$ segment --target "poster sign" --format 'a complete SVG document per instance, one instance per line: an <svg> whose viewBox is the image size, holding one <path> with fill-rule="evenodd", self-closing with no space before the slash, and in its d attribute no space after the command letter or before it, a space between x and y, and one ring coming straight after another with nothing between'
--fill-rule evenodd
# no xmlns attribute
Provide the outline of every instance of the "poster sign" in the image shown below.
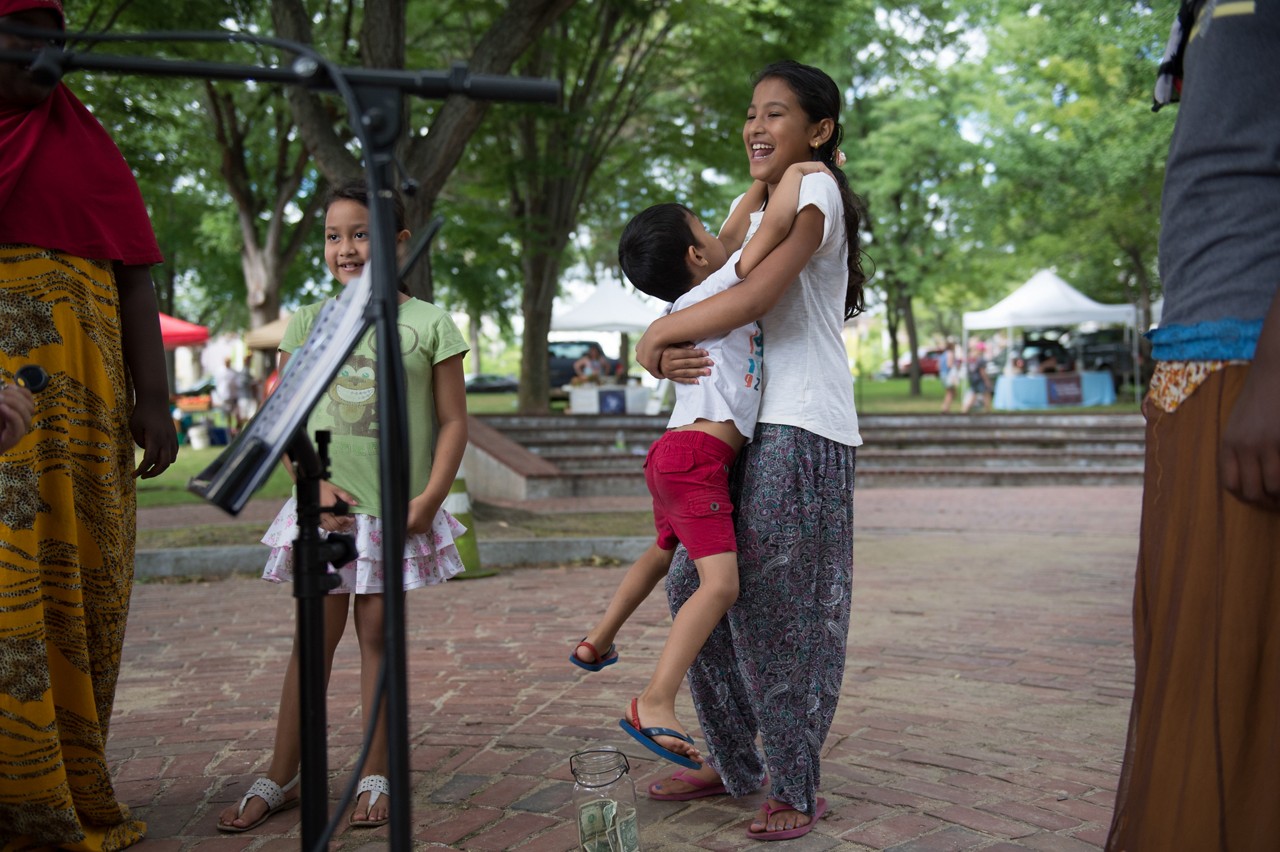
<svg viewBox="0 0 1280 852"><path fill-rule="evenodd" d="M1046 374L1048 405L1053 406L1057 405L1068 406L1079 406L1083 404L1083 398L1081 377L1079 373L1065 373L1063 374Z"/></svg>

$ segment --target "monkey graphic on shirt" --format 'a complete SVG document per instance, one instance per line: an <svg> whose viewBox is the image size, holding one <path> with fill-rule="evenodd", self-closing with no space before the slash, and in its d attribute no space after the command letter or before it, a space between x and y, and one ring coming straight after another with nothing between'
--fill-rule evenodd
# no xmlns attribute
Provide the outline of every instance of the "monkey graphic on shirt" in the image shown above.
<svg viewBox="0 0 1280 852"><path fill-rule="evenodd" d="M377 418L376 367L374 359L358 354L352 354L344 364L328 389L328 412L334 419L333 434L354 435L377 438L379 432Z"/></svg>

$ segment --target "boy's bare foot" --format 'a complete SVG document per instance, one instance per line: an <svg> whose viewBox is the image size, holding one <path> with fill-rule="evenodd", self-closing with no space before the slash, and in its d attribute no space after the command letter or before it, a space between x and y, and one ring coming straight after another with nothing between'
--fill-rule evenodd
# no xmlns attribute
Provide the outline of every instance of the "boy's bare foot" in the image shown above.
<svg viewBox="0 0 1280 852"><path fill-rule="evenodd" d="M666 728L688 735L686 731L675 716L673 709L662 702L647 701L643 695L633 701L631 706L624 715L637 730L652 728ZM671 736L657 735L649 738L654 743L670 751L702 764L701 755L697 748L689 742Z"/></svg>
<svg viewBox="0 0 1280 852"><path fill-rule="evenodd" d="M597 672L608 666L615 664L619 659L616 647L612 643L602 648L590 641L590 637L584 637L576 646L569 659L573 665L590 672Z"/></svg>

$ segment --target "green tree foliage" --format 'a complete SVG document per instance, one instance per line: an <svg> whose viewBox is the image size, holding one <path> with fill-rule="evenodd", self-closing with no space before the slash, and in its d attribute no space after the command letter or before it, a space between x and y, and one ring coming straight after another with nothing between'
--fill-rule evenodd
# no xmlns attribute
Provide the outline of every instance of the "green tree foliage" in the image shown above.
<svg viewBox="0 0 1280 852"><path fill-rule="evenodd" d="M656 201L681 200L713 224L725 218L729 200L746 187L747 176L740 133L754 71L773 59L802 54L798 46L812 41L813 32L833 22L830 3L772 3L582 0L556 23L517 67L520 72L560 79L564 93L558 109L512 106L495 109L469 151L460 173L467 188L489 187L456 207L514 224L509 239L495 240L494 270L502 269L514 244L520 266L520 314L524 322L520 409L528 413L547 409L546 343L553 302L565 271L577 262L579 276L589 281L616 272L616 242L624 223L635 213ZM488 255L478 251L474 258L482 263Z"/></svg>
<svg viewBox="0 0 1280 852"><path fill-rule="evenodd" d="M285 102L277 87L252 83L203 81L184 77L122 76L103 72L86 78L86 100L113 134L139 176L166 259L159 277L162 304L217 330L259 325L277 318L283 296L295 294L316 276L318 240L313 238L319 184L307 152L298 140ZM115 34L229 31L248 33L263 30L264 13L253 4L222 0L201 0L177 5L156 0L99 0L77 6L84 19L71 18L72 27ZM247 45L162 39L141 44L90 46L100 52L225 63L277 64L279 51Z"/></svg>
<svg viewBox="0 0 1280 852"><path fill-rule="evenodd" d="M272 21L279 36L316 46L333 59L372 68L446 68L461 59L473 74L506 74L520 55L575 0L512 0L508 3L464 1L440 4L414 3L412 15L405 0L367 0L362 4L271 0ZM438 103L415 98L406 99L395 155L417 187L406 199L410 224L429 222L445 183L464 154L469 140L491 104L455 94ZM335 111L332 97L326 100L309 91L292 87L287 93L301 136L312 152L321 172L332 182L362 176L361 152L353 150L345 115ZM425 299L434 298L430 259L418 264L408 280L413 293ZM328 24L340 19L339 30L313 24L318 19Z"/></svg>
<svg viewBox="0 0 1280 852"><path fill-rule="evenodd" d="M1120 3L1051 1L1043 3L1005 3L989 33L990 49L981 74L974 78L973 116L994 167L984 190L988 243L1024 260L1020 273L1051 265L1081 290L1104 302L1136 302L1145 312L1155 289L1159 202L1173 109L1153 114L1150 109L1155 70L1169 30L1173 8L1156 13L1146 0Z"/></svg>
<svg viewBox="0 0 1280 852"><path fill-rule="evenodd" d="M545 75L560 81L564 98L556 107L407 98L397 156L421 188L410 201L411 224L420 227L437 211L447 219L432 257L413 277L414 291L471 315L473 332L486 317L506 336L523 332L523 411L545 408L545 342L553 299L567 274L589 281L616 274L616 241L624 221L652 202L680 199L714 226L748 182L739 135L754 72L772 59L791 57L822 66L845 88L846 174L868 204L866 263L877 308L912 350L930 336L958 333L961 312L986 306L1041 267L1052 267L1096 299L1145 303L1157 290L1154 265L1160 183L1173 111L1149 112L1149 91L1173 10L1155 14L1148 0L1118 5L1097 0L950 0L815 2L808 0L273 0L269 4L233 0L67 0L72 25L95 30L226 28L305 41L341 65L442 70L461 60L477 73ZM255 298L257 323L271 311L271 295L287 301L326 283L313 230L315 200L324 183L362 174L345 107L332 95L279 87L78 73L69 80L113 132L140 177L168 260L159 280L175 313L223 327L242 325ZM268 48L186 44L133 52L242 62L289 62L291 54Z"/></svg>

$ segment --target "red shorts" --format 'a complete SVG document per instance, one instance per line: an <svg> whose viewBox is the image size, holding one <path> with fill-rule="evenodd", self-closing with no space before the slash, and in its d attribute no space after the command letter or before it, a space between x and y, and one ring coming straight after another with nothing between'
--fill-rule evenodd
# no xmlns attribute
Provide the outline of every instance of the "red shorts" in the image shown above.
<svg viewBox="0 0 1280 852"><path fill-rule="evenodd" d="M674 549L677 543L683 543L692 559L723 553L737 551L729 489L729 472L736 455L733 448L717 438L702 432L689 430L667 432L649 448L645 464L645 478L652 496L658 547L667 550Z"/></svg>

